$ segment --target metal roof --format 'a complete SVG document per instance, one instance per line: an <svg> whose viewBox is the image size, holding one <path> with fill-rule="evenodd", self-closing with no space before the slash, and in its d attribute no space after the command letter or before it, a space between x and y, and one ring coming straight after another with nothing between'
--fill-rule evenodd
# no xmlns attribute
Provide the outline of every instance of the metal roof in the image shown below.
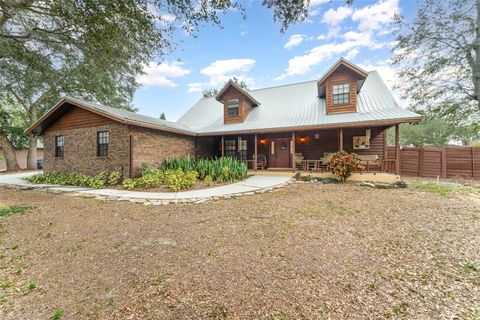
<svg viewBox="0 0 480 320"><path fill-rule="evenodd" d="M138 126L167 131L182 133L192 135L196 134L189 128L182 124L147 116L121 109L106 106L81 99L69 97L66 97L61 100L51 109L36 123L26 131L36 135L40 134L58 118L70 110L72 105L96 112L126 124L136 125Z"/></svg>
<svg viewBox="0 0 480 320"><path fill-rule="evenodd" d="M58 103L37 122L26 131L39 135L50 125L74 106L84 108L104 115L125 124L140 126L160 130L190 135L215 135L233 133L251 133L259 131L267 131L295 129L296 130L327 127L361 125L373 125L377 123L390 124L419 121L421 116L399 106L377 72L373 71L369 73L360 91L357 95L357 112L326 115L325 98L318 98L317 80L248 91L249 95L262 105L252 109L245 121L240 123L224 124L223 104L213 97L201 99L195 104L176 122L167 121L75 98L68 97L63 99Z"/></svg>
<svg viewBox="0 0 480 320"><path fill-rule="evenodd" d="M223 105L214 98L204 98L200 100L187 111L177 122L200 134L210 134L244 132L284 128L322 126L329 127L333 125L352 124L360 124L366 122L395 121L402 122L420 120L420 115L399 106L377 72L369 72L361 90L357 95L357 112L327 115L325 98L318 98L317 80L262 89L248 91L250 95L260 102L261 106L252 109L244 122L240 123L224 124L223 113Z"/></svg>

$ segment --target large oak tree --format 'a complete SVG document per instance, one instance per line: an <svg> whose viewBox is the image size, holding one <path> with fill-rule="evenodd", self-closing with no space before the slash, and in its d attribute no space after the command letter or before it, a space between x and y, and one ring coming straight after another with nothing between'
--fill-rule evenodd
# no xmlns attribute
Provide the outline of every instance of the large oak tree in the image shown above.
<svg viewBox="0 0 480 320"><path fill-rule="evenodd" d="M122 108L131 108L130 101L138 85L134 78L142 71L142 66L155 58L161 58L173 45L171 36L176 29L182 28L194 34L203 23L220 24L222 14L235 7L243 16L244 12L240 4L233 0L178 0L174 1L160 0L125 0L121 1L101 0L0 0L0 100L21 106L29 124L33 124L46 109L66 94ZM298 0L263 0L262 4L273 11L274 20L278 21L282 31L295 22L306 18L310 1ZM9 158L9 169L15 168L15 156L11 154L14 147L10 136L0 130L0 145ZM36 168L36 138L32 136L29 140L28 169Z"/></svg>
<svg viewBox="0 0 480 320"><path fill-rule="evenodd" d="M414 20L408 21L399 16L397 22L399 27L397 40L394 49L393 62L399 69L401 88L414 109L423 111L431 116L440 117L445 120L460 125L475 125L480 118L480 0L422 0Z"/></svg>

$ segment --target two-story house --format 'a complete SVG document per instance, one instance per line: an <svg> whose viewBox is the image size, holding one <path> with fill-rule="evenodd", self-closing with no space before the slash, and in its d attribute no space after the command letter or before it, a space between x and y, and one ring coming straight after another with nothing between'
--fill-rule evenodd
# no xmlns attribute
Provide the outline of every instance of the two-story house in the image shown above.
<svg viewBox="0 0 480 320"><path fill-rule="evenodd" d="M244 90L232 81L228 82L216 97L199 99L177 122L170 122L73 98L64 98L27 131L33 135L44 135L44 171L71 171L96 174L102 171L121 171L126 178L139 175L142 163L158 165L166 158L190 155L205 158L232 156L247 162L251 168L298 168L298 157L307 165L321 165L329 153L340 150L386 159L386 129L396 125L396 146L398 151L398 124L403 123L414 123L421 119L418 114L400 107L376 71L368 72L341 58L318 80L253 90ZM397 155L396 164L397 173L399 163Z"/></svg>

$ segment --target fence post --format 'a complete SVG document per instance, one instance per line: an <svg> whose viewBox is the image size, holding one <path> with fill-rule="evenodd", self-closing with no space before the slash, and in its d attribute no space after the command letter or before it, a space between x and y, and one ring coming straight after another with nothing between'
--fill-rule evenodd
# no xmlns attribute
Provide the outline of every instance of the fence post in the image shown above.
<svg viewBox="0 0 480 320"><path fill-rule="evenodd" d="M472 179L475 177L474 172L475 174L474 169L474 147L471 147L471 167Z"/></svg>
<svg viewBox="0 0 480 320"><path fill-rule="evenodd" d="M446 164L447 166L446 148L442 148L441 151L441 176L443 179L447 178L447 169Z"/></svg>
<svg viewBox="0 0 480 320"><path fill-rule="evenodd" d="M399 124L396 124L395 127L395 172L397 175L401 175L400 171L401 169L401 165L400 160L401 162L400 147L400 141L399 136L400 132L399 128Z"/></svg>
<svg viewBox="0 0 480 320"><path fill-rule="evenodd" d="M419 152L418 169L418 175L419 177L423 177L424 165L424 151L425 151L423 147L421 148L419 148Z"/></svg>

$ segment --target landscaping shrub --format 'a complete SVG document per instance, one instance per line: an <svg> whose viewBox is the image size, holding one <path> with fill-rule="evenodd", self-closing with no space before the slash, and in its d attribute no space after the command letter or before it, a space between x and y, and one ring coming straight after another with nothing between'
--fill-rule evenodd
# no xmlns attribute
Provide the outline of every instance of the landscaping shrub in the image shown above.
<svg viewBox="0 0 480 320"><path fill-rule="evenodd" d="M184 189L189 189L194 186L197 181L198 173L195 171L186 171L186 172L181 169L175 170L169 170L165 172L165 182L169 189L173 191L177 192Z"/></svg>
<svg viewBox="0 0 480 320"><path fill-rule="evenodd" d="M206 185L209 186L213 183L213 180L211 176L210 175L206 175L208 176L205 176L204 180L203 180Z"/></svg>
<svg viewBox="0 0 480 320"><path fill-rule="evenodd" d="M146 189L151 188L155 188L159 187L165 183L165 172L147 165L142 165L142 176L138 178L132 179L126 179L123 183L123 185L126 189L131 190L137 188L141 188Z"/></svg>
<svg viewBox="0 0 480 320"><path fill-rule="evenodd" d="M121 177L121 173L115 171L110 173L102 172L96 176L90 176L80 173L69 173L59 172L43 173L34 175L30 177L24 179L30 182L37 184L54 184L65 185L82 186L94 188L101 188L107 185L112 185L117 184Z"/></svg>
<svg viewBox="0 0 480 320"><path fill-rule="evenodd" d="M345 182L353 173L362 169L361 161L355 154L351 154L345 151L341 151L332 154L329 162L329 166L332 173L339 177L342 182Z"/></svg>
<svg viewBox="0 0 480 320"><path fill-rule="evenodd" d="M197 181L198 174L195 170L185 171L180 168L173 170L166 170L156 169L150 166L142 166L142 176L134 179L126 179L123 183L123 187L129 190L140 188L144 189L157 188L165 184L170 189L175 192L193 187Z"/></svg>
<svg viewBox="0 0 480 320"><path fill-rule="evenodd" d="M223 182L232 182L246 178L247 174L247 166L242 162L230 157L217 158L213 160L203 159L197 160L194 158L189 156L179 159L165 159L159 169L164 171L181 169L185 172L196 171L200 180L204 180L207 176L211 177L212 181Z"/></svg>

